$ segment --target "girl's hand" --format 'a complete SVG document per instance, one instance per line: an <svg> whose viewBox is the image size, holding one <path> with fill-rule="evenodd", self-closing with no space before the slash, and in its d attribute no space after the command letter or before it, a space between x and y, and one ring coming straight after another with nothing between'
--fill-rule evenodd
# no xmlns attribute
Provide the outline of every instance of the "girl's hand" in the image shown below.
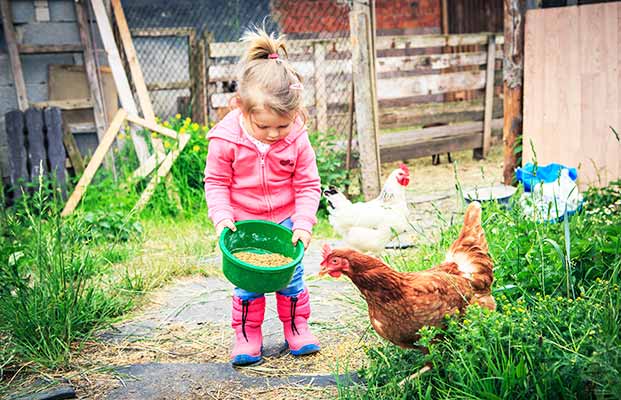
<svg viewBox="0 0 621 400"><path fill-rule="evenodd" d="M311 233L301 229L297 229L293 231L292 242L294 246L296 245L299 240L303 243L305 249L307 249L309 244L310 244L311 238Z"/></svg>
<svg viewBox="0 0 621 400"><path fill-rule="evenodd" d="M216 232L216 236L217 234L218 238L226 226L234 232L236 231L236 227L231 219L224 219L217 224L215 228Z"/></svg>

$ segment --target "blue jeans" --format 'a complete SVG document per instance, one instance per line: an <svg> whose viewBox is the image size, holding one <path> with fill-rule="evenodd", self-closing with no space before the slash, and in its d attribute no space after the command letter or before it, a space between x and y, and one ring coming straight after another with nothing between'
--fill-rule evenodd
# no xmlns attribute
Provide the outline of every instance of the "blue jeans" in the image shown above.
<svg viewBox="0 0 621 400"><path fill-rule="evenodd" d="M304 282L303 280L304 268L301 262L296 267L291 280L288 286L278 291L279 294L290 297L300 294L304 289ZM264 296L264 293L260 293L250 292L240 288L236 287L233 294L242 300L253 300ZM293 223L289 217L279 224L291 230Z"/></svg>

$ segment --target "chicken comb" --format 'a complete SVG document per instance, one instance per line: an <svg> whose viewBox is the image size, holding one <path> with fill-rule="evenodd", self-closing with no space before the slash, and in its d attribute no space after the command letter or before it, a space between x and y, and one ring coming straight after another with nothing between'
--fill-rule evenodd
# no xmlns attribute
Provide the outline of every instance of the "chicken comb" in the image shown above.
<svg viewBox="0 0 621 400"><path fill-rule="evenodd" d="M332 250L331 246L327 243L325 243L322 248L322 252L321 254L324 260L326 260L328 256L329 257L332 252Z"/></svg>
<svg viewBox="0 0 621 400"><path fill-rule="evenodd" d="M409 175L409 169L406 164L402 163L401 163L399 167L401 169L407 174Z"/></svg>

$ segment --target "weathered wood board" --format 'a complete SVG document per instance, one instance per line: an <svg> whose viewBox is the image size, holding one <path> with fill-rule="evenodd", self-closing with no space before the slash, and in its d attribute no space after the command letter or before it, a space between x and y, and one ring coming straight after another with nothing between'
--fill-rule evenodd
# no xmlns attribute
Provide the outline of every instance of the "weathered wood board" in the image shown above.
<svg viewBox="0 0 621 400"><path fill-rule="evenodd" d="M590 184L603 185L621 176L621 143L615 136L611 128L621 131L621 2L610 3L558 8L529 10L526 15L525 38L523 157L525 162L535 160L540 164L555 162L578 168L581 189Z"/></svg>

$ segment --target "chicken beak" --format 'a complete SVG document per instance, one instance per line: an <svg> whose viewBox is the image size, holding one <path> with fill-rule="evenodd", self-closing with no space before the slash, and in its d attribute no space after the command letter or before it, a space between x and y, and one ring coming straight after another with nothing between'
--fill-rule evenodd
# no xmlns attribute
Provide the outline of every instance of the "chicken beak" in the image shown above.
<svg viewBox="0 0 621 400"><path fill-rule="evenodd" d="M327 263L326 261L322 261L324 262L320 263L320 267L319 276L323 276L329 273L329 271L327 267Z"/></svg>

